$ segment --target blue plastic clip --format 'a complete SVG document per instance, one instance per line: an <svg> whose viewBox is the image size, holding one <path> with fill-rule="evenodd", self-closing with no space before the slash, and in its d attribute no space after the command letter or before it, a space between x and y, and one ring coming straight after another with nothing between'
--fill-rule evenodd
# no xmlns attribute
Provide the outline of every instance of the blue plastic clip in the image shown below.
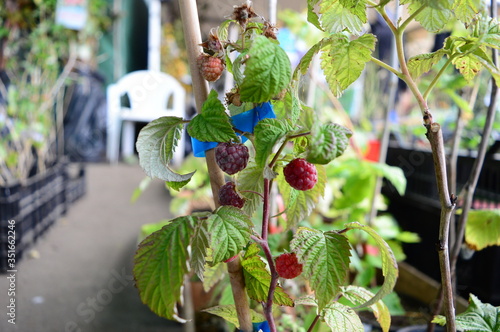
<svg viewBox="0 0 500 332"><path fill-rule="evenodd" d="M256 323L252 323L253 327L253 332L257 332L261 331L266 332L270 332L270 329L269 325L267 321L263 321L265 322ZM240 329L239 331L241 331Z"/></svg>

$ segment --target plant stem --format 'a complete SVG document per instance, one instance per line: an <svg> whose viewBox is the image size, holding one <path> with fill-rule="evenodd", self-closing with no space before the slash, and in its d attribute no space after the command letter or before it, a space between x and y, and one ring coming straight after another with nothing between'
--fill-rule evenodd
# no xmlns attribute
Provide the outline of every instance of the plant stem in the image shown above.
<svg viewBox="0 0 500 332"><path fill-rule="evenodd" d="M449 260L449 231L450 219L454 208L454 204L451 200L448 190L446 171L446 166L444 146L441 127L438 123L431 123L427 125L427 137L431 145L437 184L441 206L441 211L439 233L438 251L441 274L441 280L444 298L444 308L447 321L447 332L456 332L454 301Z"/></svg>
<svg viewBox="0 0 500 332"><path fill-rule="evenodd" d="M437 83L439 79L445 71L454 58L452 57L450 57L440 70L435 76L428 87L426 91L424 92L423 97L426 101L427 100L428 96Z"/></svg>
<svg viewBox="0 0 500 332"><path fill-rule="evenodd" d="M311 324L311 325L307 331L308 332L312 332L316 324L319 320L320 319L320 315L317 315Z"/></svg>
<svg viewBox="0 0 500 332"><path fill-rule="evenodd" d="M383 68L391 72L398 77L403 79L402 77L402 73L398 71L398 70L382 61L372 56L371 61Z"/></svg>
<svg viewBox="0 0 500 332"><path fill-rule="evenodd" d="M201 110L202 106L208 95L208 84L203 78L197 67L196 59L201 51L201 35L197 8L195 0L179 0L179 4L190 68L193 86L193 92L197 106L197 110ZM245 283L241 263L239 257L227 263L231 286L239 323L239 329L244 332L252 332L253 328L251 318L251 314L247 295L245 289ZM225 183L224 176L222 172L216 163L214 149L206 151L206 161L209 172L210 181L214 199L215 207L219 207L218 196L219 188Z"/></svg>
<svg viewBox="0 0 500 332"><path fill-rule="evenodd" d="M263 240L267 242L268 237L269 219L269 204L270 184L270 180L266 178L264 179L264 183L263 196L264 194L263 203L263 212L262 225L262 229L261 236Z"/></svg>

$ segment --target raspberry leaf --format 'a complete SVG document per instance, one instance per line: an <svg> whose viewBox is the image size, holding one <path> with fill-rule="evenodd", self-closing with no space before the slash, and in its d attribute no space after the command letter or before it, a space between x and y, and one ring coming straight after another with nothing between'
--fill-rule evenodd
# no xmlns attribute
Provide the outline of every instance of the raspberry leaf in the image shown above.
<svg viewBox="0 0 500 332"><path fill-rule="evenodd" d="M359 77L367 62L371 59L371 55L375 47L376 37L371 34L366 34L350 41L349 37L341 33L339 33L331 37L331 42L323 47L321 57L321 67L332 92L338 98L345 89Z"/></svg>
<svg viewBox="0 0 500 332"><path fill-rule="evenodd" d="M326 174L325 169L322 165L317 165L316 168L318 175L318 180L316 184L312 189L305 191L297 190L293 188L286 182L283 172L279 172L278 181L278 186L286 206L287 226L289 228L293 228L300 222L310 215L319 200L324 194L326 179Z"/></svg>
<svg viewBox="0 0 500 332"><path fill-rule="evenodd" d="M437 32L444 28L453 17L452 9L454 1L444 0L431 1L427 0L421 0L417 1L412 1L408 8L411 15L419 11L415 17L415 20L419 22L427 31L432 32ZM424 6L423 10L420 9Z"/></svg>
<svg viewBox="0 0 500 332"><path fill-rule="evenodd" d="M223 279L227 272L227 265L224 263L220 263L213 266L205 265L203 283L203 289L207 294L219 281ZM211 260L211 258L207 258L207 260Z"/></svg>
<svg viewBox="0 0 500 332"><path fill-rule="evenodd" d="M267 301L271 280L271 276L260 256L258 254L260 250L256 243L252 243L246 252L244 258L241 263L244 271L245 284L247 288L248 296L254 300L260 302L265 302ZM273 300L275 304L293 307L295 302L291 299L280 286L277 286L275 290Z"/></svg>
<svg viewBox="0 0 500 332"><path fill-rule="evenodd" d="M207 248L209 248L210 242L210 234L208 231L208 224L206 219L200 219L196 225L191 243L191 258L190 265L193 270L197 275L202 282L204 279L204 273L206 261L207 252Z"/></svg>
<svg viewBox="0 0 500 332"><path fill-rule="evenodd" d="M296 123L300 115L301 110L300 107L300 103L298 97L288 90L285 95L283 99L279 100L273 102L273 108L276 115L278 119L290 119L292 123Z"/></svg>
<svg viewBox="0 0 500 332"><path fill-rule="evenodd" d="M250 239L251 231L250 227L251 221L249 217L244 212L237 208L230 206L223 206L215 210L217 211L208 218L208 231L211 237L210 246L212 249L212 264L218 263L226 260L236 255L240 252Z"/></svg>
<svg viewBox="0 0 500 332"><path fill-rule="evenodd" d="M189 182L194 172L182 175L171 170L168 166L169 161L173 156L174 151L182 132L183 119L176 117L160 117L147 125L140 131L136 145L139 155L140 165L146 174L152 178L158 178L177 188L184 185Z"/></svg>
<svg viewBox="0 0 500 332"><path fill-rule="evenodd" d="M256 193L263 194L263 186L264 176L263 169L255 164L254 162L250 162L245 169L238 173L238 178L237 182L240 193L246 199L244 207L243 205L243 210L246 214L251 215L255 212L262 201L262 197Z"/></svg>
<svg viewBox="0 0 500 332"><path fill-rule="evenodd" d="M359 317L356 312L349 307L337 302L335 302L326 306L324 310L322 311L322 315L326 323L331 329L333 331L358 332L364 332L364 328L362 323Z"/></svg>
<svg viewBox="0 0 500 332"><path fill-rule="evenodd" d="M189 135L203 142L225 142L238 139L232 128L232 125L223 105L218 98L218 93L214 90L212 90L203 105L201 112L192 119L187 127Z"/></svg>
<svg viewBox="0 0 500 332"><path fill-rule="evenodd" d="M221 305L201 310L220 317L236 326L239 326L239 322L237 313L235 305ZM265 317L261 314L250 308L251 316L251 320L256 323L266 321Z"/></svg>
<svg viewBox="0 0 500 332"><path fill-rule="evenodd" d="M443 57L447 52L443 49L438 50L438 51L431 53L420 54L410 58L408 61L408 69L413 79L419 78L423 74L431 70L433 66L437 64Z"/></svg>
<svg viewBox="0 0 500 332"><path fill-rule="evenodd" d="M481 250L489 246L500 245L500 208L495 210L471 210L469 213L466 225L465 238L467 245L475 250Z"/></svg>
<svg viewBox="0 0 500 332"><path fill-rule="evenodd" d="M370 227L357 222L353 222L345 225L347 229L359 229L364 231L370 235L374 240L380 252L382 261L382 272L385 278L381 287L374 297L364 303L357 306L356 308L361 308L371 306L388 294L392 292L398 277L398 267L396 259L390 247L378 233Z"/></svg>
<svg viewBox="0 0 500 332"><path fill-rule="evenodd" d="M358 1L347 0L343 1L337 0L322 0L320 3L319 11L321 15L320 20L323 28L332 34L341 32L347 30L352 33L355 34L359 33L362 29L363 25L366 21L366 11L360 15L358 6L351 6L346 2L356 2L365 7L366 0Z"/></svg>
<svg viewBox="0 0 500 332"><path fill-rule="evenodd" d="M258 122L254 129L255 141L255 161L257 165L263 169L266 165L269 157L272 152L274 146L290 132L295 129L289 120L282 120L267 118Z"/></svg>
<svg viewBox="0 0 500 332"><path fill-rule="evenodd" d="M348 300L355 306L360 305L369 300L375 295L372 292L364 288L356 286L352 286L343 287L342 291L344 297ZM391 322L391 318L389 310L387 306L380 300L370 306L370 308L373 312L382 329L383 332L388 332L390 327Z"/></svg>
<svg viewBox="0 0 500 332"><path fill-rule="evenodd" d="M352 133L349 129L337 124L325 124L327 125L318 126L315 130L308 146L307 161L314 164L327 164L336 158L343 154L349 143L349 139L352 135Z"/></svg>
<svg viewBox="0 0 500 332"><path fill-rule="evenodd" d="M153 233L141 242L134 258L134 267L133 272L136 283L142 302L148 305L153 312L162 317L184 321L178 316L177 309L177 304L181 295L181 287L184 281L184 276L189 271L189 267L187 263L189 256L188 246L193 232L193 218L189 216L176 218L159 230Z"/></svg>
<svg viewBox="0 0 500 332"><path fill-rule="evenodd" d="M293 252L295 252L299 261L304 265L303 270L303 276L309 281L318 302L318 306L320 311L324 309L341 291L341 286L346 285L349 266L350 258L350 246L346 237L333 231L323 232L316 230L303 227L300 227L294 237L290 245Z"/></svg>
<svg viewBox="0 0 500 332"><path fill-rule="evenodd" d="M245 63L244 78L240 87L241 100L250 102L259 103L268 101L279 93L288 86L291 78L291 66L290 61L285 51L278 45L263 36L257 36L253 42L248 52L248 58Z"/></svg>

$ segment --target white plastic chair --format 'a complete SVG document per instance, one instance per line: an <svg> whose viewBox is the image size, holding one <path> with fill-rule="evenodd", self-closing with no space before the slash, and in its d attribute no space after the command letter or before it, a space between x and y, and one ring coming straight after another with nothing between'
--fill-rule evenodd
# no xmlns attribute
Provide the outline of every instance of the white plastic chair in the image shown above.
<svg viewBox="0 0 500 332"><path fill-rule="evenodd" d="M185 91L181 84L173 77L165 73L146 70L142 70L129 73L120 79L117 83L109 85L107 89L108 120L107 139L107 156L110 163L115 163L119 160L120 133L122 157L127 157L133 155L135 142L134 122L149 122L163 116L174 116L186 118L186 106ZM184 156L185 146L183 136L179 141L173 157L172 163L175 167L180 164ZM130 107L123 107L121 101L124 95L128 96Z"/></svg>

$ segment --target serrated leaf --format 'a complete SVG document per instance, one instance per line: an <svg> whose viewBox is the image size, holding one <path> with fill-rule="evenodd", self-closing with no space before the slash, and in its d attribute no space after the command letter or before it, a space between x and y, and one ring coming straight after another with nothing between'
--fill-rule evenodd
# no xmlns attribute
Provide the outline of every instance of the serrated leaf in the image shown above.
<svg viewBox="0 0 500 332"><path fill-rule="evenodd" d="M487 69L492 76L496 83L496 84L500 86L500 69L496 66L488 55L481 49L476 49L473 53L477 60L482 64L485 69Z"/></svg>
<svg viewBox="0 0 500 332"><path fill-rule="evenodd" d="M468 219L466 224L465 237L466 242L469 247L475 250L481 250L489 246L500 245L500 209L496 209L494 210L471 210L468 215Z"/></svg>
<svg viewBox="0 0 500 332"><path fill-rule="evenodd" d="M486 46L494 48L500 48L500 28L498 23L496 19L487 16L483 16L478 19L474 28L472 36L478 38L478 42L483 46Z"/></svg>
<svg viewBox="0 0 500 332"><path fill-rule="evenodd" d="M349 143L349 139L352 135L352 133L349 129L337 124L328 124L320 126L314 131L309 143L306 158L308 162L315 164L326 164L343 154Z"/></svg>
<svg viewBox="0 0 500 332"><path fill-rule="evenodd" d="M496 332L500 330L500 307L495 307L487 303L483 303L474 295L470 293L469 301L469 305L466 311L456 316L456 325L458 330L471 331L477 332L481 331L490 332ZM438 315L434 317L433 322L444 326L446 323L446 317Z"/></svg>
<svg viewBox="0 0 500 332"><path fill-rule="evenodd" d="M331 329L332 331L355 332L364 332L364 328L362 323L359 317L355 311L347 306L337 302L333 302L335 303L330 304L322 311L322 315L326 323Z"/></svg>
<svg viewBox="0 0 500 332"><path fill-rule="evenodd" d="M300 79L300 75L304 75L306 74L315 55L319 53L319 52L322 48L329 40L328 38L325 38L320 41L314 45L303 55L294 71L292 78L294 81L298 81Z"/></svg>
<svg viewBox="0 0 500 332"><path fill-rule="evenodd" d="M381 163L377 163L365 162L364 164L371 168L375 171L377 176L385 177L389 182L393 185L400 195L404 195L405 193L407 181L403 171L401 168Z"/></svg>
<svg viewBox="0 0 500 332"><path fill-rule="evenodd" d="M364 288L351 285L343 288L343 296L351 302L354 306L358 306L371 299L374 295L372 292ZM388 332L391 324L391 316L388 307L380 300L369 307L373 312L383 331L384 332Z"/></svg>
<svg viewBox="0 0 500 332"><path fill-rule="evenodd" d="M293 188L287 183L282 173L278 175L278 182L279 190L283 198L286 207L287 227L292 228L309 216L315 207L319 200L324 194L326 179L326 173L324 167L321 165L316 165L318 176L318 181L312 189L305 191L300 191Z"/></svg>
<svg viewBox="0 0 500 332"><path fill-rule="evenodd" d="M262 197L255 193L263 194L264 180L263 168L259 167L253 162L249 162L246 168L238 173L237 184L239 190L241 195L245 198L245 205L243 206L243 210L246 214L251 216L255 212L262 201Z"/></svg>
<svg viewBox="0 0 500 332"><path fill-rule="evenodd" d="M202 311L218 316L224 319L235 326L239 326L239 322L237 313L235 305L219 305L211 308L203 309ZM256 323L266 321L265 317L261 314L250 308L251 318L252 322Z"/></svg>
<svg viewBox="0 0 500 332"><path fill-rule="evenodd" d="M322 27L321 26L318 15L315 11L314 6L320 1L318 0L308 0L307 2L308 6L307 17L307 21L311 23L320 30L324 31Z"/></svg>
<svg viewBox="0 0 500 332"><path fill-rule="evenodd" d="M172 157L182 132L183 119L176 117L161 117L147 124L140 132L136 143L136 147L139 155L140 166L149 177L154 178L158 178L165 181L172 182L178 182L179 185L188 183L195 172L182 175L171 170L168 166L168 162Z"/></svg>
<svg viewBox="0 0 500 332"><path fill-rule="evenodd" d="M218 98L218 93L214 90L212 90L203 105L201 112L194 117L190 122L187 127L189 135L203 142L227 142L233 140L238 140L238 139L234 131L229 117L226 113L225 107Z"/></svg>
<svg viewBox="0 0 500 332"><path fill-rule="evenodd" d="M415 16L415 20L419 22L427 31L432 32L437 32L443 29L453 17L453 13L452 9L453 5L453 0L441 0L439 1L418 1L412 2L409 8L410 14L412 14L417 10L424 6L424 9Z"/></svg>
<svg viewBox="0 0 500 332"><path fill-rule="evenodd" d="M364 22L355 14L350 11L349 8L344 7L339 0L322 0L320 4L320 15L321 13L320 21L323 28L328 32L332 34L341 32L346 30L353 34L357 34L362 30Z"/></svg>
<svg viewBox="0 0 500 332"><path fill-rule="evenodd" d="M408 69L412 78L414 79L419 78L423 74L431 70L433 66L437 64L446 53L446 50L441 49L432 53L428 53L422 54L412 57L408 61Z"/></svg>
<svg viewBox="0 0 500 332"><path fill-rule="evenodd" d="M332 41L323 47L321 57L321 67L332 92L336 97L340 96L344 90L360 76L365 66L366 62L370 61L372 53L375 47L376 37L371 34L365 34L356 39L350 40L346 35L338 33L330 39Z"/></svg>
<svg viewBox="0 0 500 332"><path fill-rule="evenodd" d="M271 280L271 275L267 269L266 265L258 254L260 251L256 243L252 243L247 250L241 263L244 271L245 284L247 288L248 296L254 300L260 302L265 302L267 301ZM294 307L294 302L285 292L278 284L275 290L273 298L273 304Z"/></svg>
<svg viewBox="0 0 500 332"><path fill-rule="evenodd" d="M292 124L296 123L300 114L300 106L298 98L288 90L287 91L284 98L273 103L273 108L277 118L280 119L290 119Z"/></svg>
<svg viewBox="0 0 500 332"><path fill-rule="evenodd" d="M268 101L287 87L291 78L291 66L290 61L285 51L278 45L272 42L264 36L257 36L253 42L248 52L248 58L245 63L244 77L240 87L240 95L241 101L246 101L256 103L260 103Z"/></svg>
<svg viewBox="0 0 500 332"><path fill-rule="evenodd" d="M153 233L141 242L134 258L134 265L133 272L136 283L142 302L149 306L151 310L161 317L183 321L178 317L176 305L181 296L181 287L184 281L184 276L189 270L188 261L189 257L188 246L194 230L192 226L193 223L192 216L178 217L158 231Z"/></svg>
<svg viewBox="0 0 500 332"><path fill-rule="evenodd" d="M294 129L289 120L283 120L267 118L258 122L254 128L255 142L255 161L258 167L264 168L271 153L275 144L286 136L290 132L294 130Z"/></svg>
<svg viewBox="0 0 500 332"><path fill-rule="evenodd" d="M236 207L230 206L221 206L208 219L208 231L211 237L210 246L212 249L212 262L213 264L225 261L239 253L250 239L251 231L250 227L251 221L248 215Z"/></svg>
<svg viewBox="0 0 500 332"><path fill-rule="evenodd" d="M203 282L203 287L204 291L208 293L213 287L216 284L221 280L223 279L226 274L227 270L227 265L223 263L219 263L214 266L205 265L207 266L205 266Z"/></svg>
<svg viewBox="0 0 500 332"><path fill-rule="evenodd" d="M228 35L229 27L231 23L235 23L235 20L229 19L226 20L220 24L217 30L217 35L220 41L221 40L228 40Z"/></svg>
<svg viewBox="0 0 500 332"><path fill-rule="evenodd" d="M333 231L323 232L302 227L298 230L290 244L291 250L296 253L298 260L304 265L303 270L303 275L310 283L311 287L315 292L315 296L318 302L318 306L320 311L328 305L340 292L342 287L347 281L347 277L349 268L350 246L346 237Z"/></svg>
<svg viewBox="0 0 500 332"><path fill-rule="evenodd" d="M469 24L471 23L479 11L478 9L481 5L480 0L455 0L454 3L453 11L455 15L462 23Z"/></svg>
<svg viewBox="0 0 500 332"><path fill-rule="evenodd" d="M361 305L356 306L359 308L370 306L380 300L386 295L392 292L398 277L398 267L396 259L389 245L370 227L356 222L345 224L346 229L359 229L364 231L370 235L374 240L380 252L382 261L382 272L385 278L383 284L375 296L370 300Z"/></svg>
<svg viewBox="0 0 500 332"><path fill-rule="evenodd" d="M472 54L465 54L467 55L453 58L452 62L459 71L468 82L472 81L482 68L481 62Z"/></svg>
<svg viewBox="0 0 500 332"><path fill-rule="evenodd" d="M340 4L345 8L351 13L358 17L361 21L362 23L366 23L367 21L367 7L366 9L367 0L339 0Z"/></svg>
<svg viewBox="0 0 500 332"><path fill-rule="evenodd" d="M200 219L196 225L191 243L191 258L190 263L191 267L201 281L205 280L204 279L204 273L207 253L207 249L210 245L210 234L208 231L208 225L206 219Z"/></svg>

